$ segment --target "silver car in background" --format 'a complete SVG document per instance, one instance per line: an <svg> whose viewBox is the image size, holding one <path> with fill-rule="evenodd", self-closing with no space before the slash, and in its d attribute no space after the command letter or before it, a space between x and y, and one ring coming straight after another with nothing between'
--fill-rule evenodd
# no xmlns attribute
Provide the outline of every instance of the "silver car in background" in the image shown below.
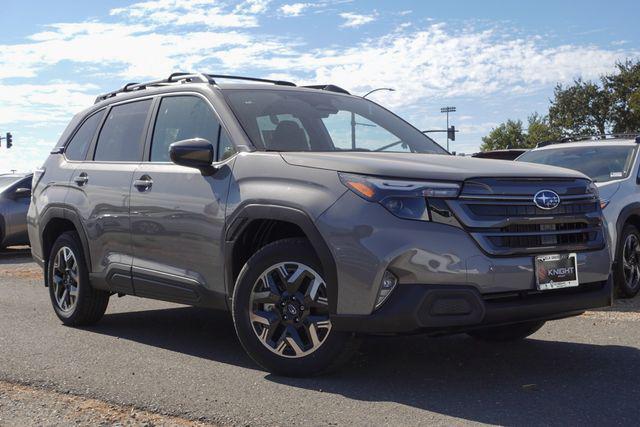
<svg viewBox="0 0 640 427"><path fill-rule="evenodd" d="M31 194L32 174L0 174L0 249L14 245L25 245L29 243L27 231L26 217L30 202Z"/></svg>
<svg viewBox="0 0 640 427"><path fill-rule="evenodd" d="M611 243L610 247L614 261L613 269L615 284L620 297L634 297L640 289L640 174L638 156L640 137L614 137L605 139L558 143L545 143L519 157L516 161L522 161L563 167L580 171L590 177L596 184L600 193L601 205L606 222Z"/></svg>

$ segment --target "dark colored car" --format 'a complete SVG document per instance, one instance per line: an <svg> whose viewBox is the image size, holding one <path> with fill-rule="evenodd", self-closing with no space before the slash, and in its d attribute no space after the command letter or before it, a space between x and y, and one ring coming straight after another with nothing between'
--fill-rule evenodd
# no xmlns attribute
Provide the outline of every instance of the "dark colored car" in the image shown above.
<svg viewBox="0 0 640 427"><path fill-rule="evenodd" d="M29 242L27 230L27 213L31 197L32 174L0 174L0 248L16 245L27 245Z"/></svg>
<svg viewBox="0 0 640 427"><path fill-rule="evenodd" d="M527 149L505 149L501 150L494 150L484 151L478 152L473 154L472 157L489 159L504 160L514 160L520 156L528 151Z"/></svg>

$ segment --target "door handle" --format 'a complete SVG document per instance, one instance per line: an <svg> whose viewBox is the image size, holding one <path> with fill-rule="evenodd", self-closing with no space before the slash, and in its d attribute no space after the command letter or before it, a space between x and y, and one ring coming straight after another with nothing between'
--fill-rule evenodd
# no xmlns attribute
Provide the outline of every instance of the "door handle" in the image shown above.
<svg viewBox="0 0 640 427"><path fill-rule="evenodd" d="M78 175L78 176L74 178L75 183L79 186L83 186L83 185L87 184L88 180L88 175L84 172L83 172Z"/></svg>
<svg viewBox="0 0 640 427"><path fill-rule="evenodd" d="M134 181L133 185L140 191L146 191L150 189L152 187L153 181L148 175L143 175L138 179L134 180Z"/></svg>

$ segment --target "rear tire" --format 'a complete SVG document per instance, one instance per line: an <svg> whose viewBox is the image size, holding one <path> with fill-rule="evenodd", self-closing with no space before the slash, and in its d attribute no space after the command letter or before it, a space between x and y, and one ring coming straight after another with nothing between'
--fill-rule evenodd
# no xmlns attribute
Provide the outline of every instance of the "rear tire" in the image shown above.
<svg viewBox="0 0 640 427"><path fill-rule="evenodd" d="M110 293L92 288L89 281L88 268L84 256L80 239L76 232L65 232L59 236L55 242L49 255L47 277L50 297L55 312L59 319L67 326L82 326L94 324L102 318L108 305Z"/></svg>
<svg viewBox="0 0 640 427"><path fill-rule="evenodd" d="M296 238L277 241L269 244L257 251L247 262L240 273L233 293L232 314L237 335L243 347L253 360L268 371L278 375L298 377L316 375L336 369L348 360L358 347L359 342L353 334L332 330L329 315L329 303L320 263L308 240Z"/></svg>
<svg viewBox="0 0 640 427"><path fill-rule="evenodd" d="M616 262L614 272L614 276L617 293L621 298L631 298L637 295L640 290L640 233L634 225L628 224L623 227L623 229L621 233L616 255Z"/></svg>
<svg viewBox="0 0 640 427"><path fill-rule="evenodd" d="M506 342L522 340L533 334L543 327L546 322L542 321L534 321L532 322L528 322L480 329L468 332L468 335L478 340L490 342Z"/></svg>

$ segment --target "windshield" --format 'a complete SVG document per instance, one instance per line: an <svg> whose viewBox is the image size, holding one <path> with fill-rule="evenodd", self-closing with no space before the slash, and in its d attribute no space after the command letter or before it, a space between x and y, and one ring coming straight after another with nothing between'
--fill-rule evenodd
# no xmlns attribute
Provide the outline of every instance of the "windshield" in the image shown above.
<svg viewBox="0 0 640 427"><path fill-rule="evenodd" d="M401 119L375 103L363 99L322 92L271 90L226 89L225 93L232 109L255 146L259 148L274 151L374 151L449 154L435 142Z"/></svg>
<svg viewBox="0 0 640 427"><path fill-rule="evenodd" d="M521 156L516 160L562 167L580 171L596 182L604 182L626 178L630 172L636 150L636 144L625 146L608 146L560 147L556 148L530 151Z"/></svg>
<svg viewBox="0 0 640 427"><path fill-rule="evenodd" d="M20 177L10 176L0 176L0 193L7 189L10 186L15 183L20 179L22 179Z"/></svg>

